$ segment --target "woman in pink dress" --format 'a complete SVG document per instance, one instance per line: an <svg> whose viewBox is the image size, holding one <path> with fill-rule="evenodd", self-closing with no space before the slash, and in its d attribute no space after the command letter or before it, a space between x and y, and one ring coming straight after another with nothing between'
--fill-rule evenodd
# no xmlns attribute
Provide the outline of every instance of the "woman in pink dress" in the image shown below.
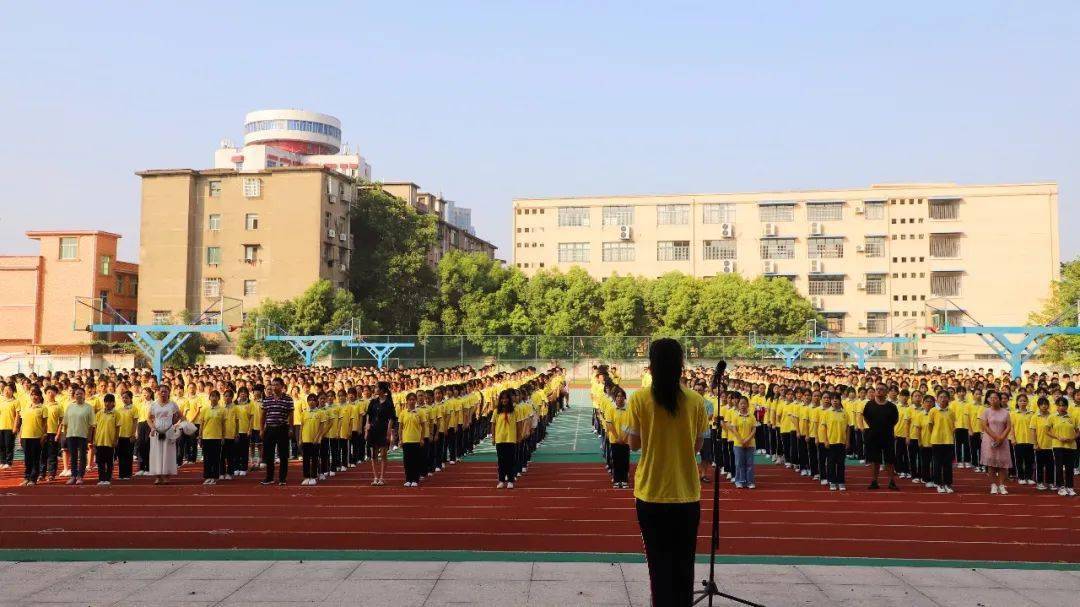
<svg viewBox="0 0 1080 607"><path fill-rule="evenodd" d="M982 465L987 468L992 482L990 490L991 494L1007 494L1005 483L1008 469L1011 465L1011 459L1008 438L1012 431L1009 411L1004 408L1001 395L997 392L992 390L987 392L985 397L987 406L979 415L982 427L982 439L980 453Z"/></svg>

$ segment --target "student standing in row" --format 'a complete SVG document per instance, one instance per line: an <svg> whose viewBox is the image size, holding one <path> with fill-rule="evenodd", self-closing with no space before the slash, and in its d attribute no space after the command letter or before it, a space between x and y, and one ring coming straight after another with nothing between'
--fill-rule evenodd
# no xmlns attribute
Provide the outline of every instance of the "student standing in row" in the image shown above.
<svg viewBox="0 0 1080 607"><path fill-rule="evenodd" d="M15 396L15 384L8 383L3 386L3 390L0 396L0 469L11 468L14 458L16 434L15 425L19 403Z"/></svg>
<svg viewBox="0 0 1080 607"><path fill-rule="evenodd" d="M516 416L512 389L505 389L499 393L497 404L493 416L493 427L492 438L496 451L498 463L498 477L497 488L514 488L514 478L516 448L518 437Z"/></svg>
<svg viewBox="0 0 1080 607"><path fill-rule="evenodd" d="M75 400L66 407L60 428L57 434L57 441L67 440L67 449L72 475L66 484L71 485L83 485L87 462L87 452L88 446L93 436L93 429L95 422L95 414L92 406L85 401L85 391L79 387L74 390L73 396Z"/></svg>
<svg viewBox="0 0 1080 607"><path fill-rule="evenodd" d="M98 485L111 485L114 462L115 448L117 443L118 431L120 420L115 411L115 395L108 393L102 397L103 408L95 417L94 445L98 474Z"/></svg>
<svg viewBox="0 0 1080 607"><path fill-rule="evenodd" d="M216 390L211 390L208 396L208 404L201 408L198 419L203 453L203 469L204 485L214 485L222 475L221 468L221 460L222 440L225 422L225 411L220 405L220 393Z"/></svg>
<svg viewBox="0 0 1080 607"><path fill-rule="evenodd" d="M36 484L41 474L41 457L45 431L47 413L43 405L43 398L40 389L32 388L30 395L30 402L16 412L13 422L13 432L18 432L23 450L25 468L22 486L31 486Z"/></svg>
<svg viewBox="0 0 1080 607"><path fill-rule="evenodd" d="M737 413L726 424L729 437L733 445L733 456L735 468L734 484L736 488L743 488L754 489L754 456L756 449L755 440L757 420L750 412L748 399L740 394L735 393L733 397L737 402Z"/></svg>
<svg viewBox="0 0 1080 607"><path fill-rule="evenodd" d="M369 403L367 412L368 422L365 432L367 442L371 447L373 479L372 485L384 485L387 451L394 438L393 429L397 422L397 416L388 382L378 382L378 396Z"/></svg>
<svg viewBox="0 0 1080 607"><path fill-rule="evenodd" d="M610 411L610 418L606 420L612 468L612 475L614 487L624 489L629 487L628 479L630 460L630 450L627 436L622 429L628 425L628 413L626 407L626 393L621 387L615 386L612 391L613 406ZM705 460L705 448L702 452L703 463ZM710 459L708 460L711 464L711 450L709 450Z"/></svg>
<svg viewBox="0 0 1080 607"><path fill-rule="evenodd" d="M956 440L956 414L949 408L950 402L950 396L947 390L941 390L936 394L937 406L931 412L929 419L934 466L934 483L938 493L953 493L953 462Z"/></svg>
<svg viewBox="0 0 1080 607"><path fill-rule="evenodd" d="M131 480L133 472L133 459L137 417L133 404L133 396L130 390L124 390L121 396L122 404L117 409L118 422L116 452L118 464L118 480Z"/></svg>
<svg viewBox="0 0 1080 607"><path fill-rule="evenodd" d="M990 493L1004 495L1008 493L1005 483L1008 469L1011 465L1011 457L1008 439L1013 430L1009 412L1003 408L1001 397L998 392L992 390L987 392L984 398L988 408L981 408L977 418L972 423L972 429L977 429L981 436L979 446L980 452L978 460L980 466L984 466L989 469L991 482Z"/></svg>
<svg viewBox="0 0 1080 607"><path fill-rule="evenodd" d="M1053 451L1055 466L1055 482L1058 488L1058 494L1064 496L1075 496L1074 483L1074 462L1077 446L1078 427L1076 422L1069 413L1069 403L1067 398L1059 397L1056 402L1057 406L1057 415L1053 417L1050 429L1050 435L1053 440Z"/></svg>

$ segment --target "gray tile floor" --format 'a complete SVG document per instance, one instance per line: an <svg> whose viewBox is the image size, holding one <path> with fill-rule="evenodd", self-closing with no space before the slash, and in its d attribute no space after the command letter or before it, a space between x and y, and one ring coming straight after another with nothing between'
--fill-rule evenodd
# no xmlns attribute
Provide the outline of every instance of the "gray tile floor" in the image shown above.
<svg viewBox="0 0 1080 607"><path fill-rule="evenodd" d="M325 561L290 562L244 561L150 562L0 563L0 607L40 605L53 607L162 605L173 606L229 606L256 605L274 607L325 605L333 606L524 605L568 607L574 605L649 605L648 576L643 564L578 563ZM719 565L717 575L723 591L772 607L820 605L865 606L1076 607L1080 593L1080 571L943 568L776 565ZM723 599L715 605L736 605ZM699 565L700 578L707 571Z"/></svg>

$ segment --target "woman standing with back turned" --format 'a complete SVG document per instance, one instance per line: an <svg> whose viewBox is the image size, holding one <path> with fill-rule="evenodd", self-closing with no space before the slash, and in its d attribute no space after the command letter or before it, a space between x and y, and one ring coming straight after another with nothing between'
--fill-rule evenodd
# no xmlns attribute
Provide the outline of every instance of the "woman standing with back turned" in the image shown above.
<svg viewBox="0 0 1080 607"><path fill-rule="evenodd" d="M695 551L700 514L700 484L696 462L708 424L702 396L680 384L683 367L683 349L677 341L666 338L653 341L649 351L652 385L635 392L630 399L627 432L631 449L642 450L635 477L636 508L647 559L653 605L688 606L692 601Z"/></svg>

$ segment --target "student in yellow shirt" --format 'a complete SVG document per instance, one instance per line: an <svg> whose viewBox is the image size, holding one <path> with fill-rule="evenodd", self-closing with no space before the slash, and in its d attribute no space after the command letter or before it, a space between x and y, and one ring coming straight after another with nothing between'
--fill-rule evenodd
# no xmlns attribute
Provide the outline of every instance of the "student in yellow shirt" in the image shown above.
<svg viewBox="0 0 1080 607"><path fill-rule="evenodd" d="M220 393L215 389L210 392L208 398L208 404L200 409L199 419L200 433L203 455L203 469L204 485L215 485L218 479L223 476L221 467L222 451L222 438L224 433L226 412L220 404Z"/></svg>
<svg viewBox="0 0 1080 607"><path fill-rule="evenodd" d="M234 408L237 430L234 442L235 475L240 476L246 476L249 466L250 435L252 426L252 405L247 387L242 386L237 389L237 396Z"/></svg>
<svg viewBox="0 0 1080 607"><path fill-rule="evenodd" d="M848 414L844 409L843 402L839 393L834 392L827 397L832 406L823 417L823 424L826 434L826 441L829 450L827 460L827 474L830 490L846 491L845 481L846 467L846 456L848 448L849 436Z"/></svg>
<svg viewBox="0 0 1080 607"><path fill-rule="evenodd" d="M22 407L16 412L12 430L19 434L24 455L24 479L21 485L26 486L35 485L41 474L41 456L45 433L47 413L43 405L43 397L40 389L35 387L30 390L30 402Z"/></svg>
<svg viewBox="0 0 1080 607"><path fill-rule="evenodd" d="M222 404L224 416L223 422L222 443L220 458L221 462L220 466L221 474L218 480L233 480L233 474L236 468L236 463L234 444L237 433L237 423L234 398L234 393L227 387L222 394Z"/></svg>
<svg viewBox="0 0 1080 607"><path fill-rule="evenodd" d="M1026 394L1020 392L1015 401L1015 410L1011 412L1012 434L1010 438L1013 446L1016 474L1019 484L1035 484L1034 475L1035 451L1032 430L1033 413L1028 409L1029 400Z"/></svg>
<svg viewBox="0 0 1080 607"><path fill-rule="evenodd" d="M919 454L919 471L921 483L930 488L934 488L933 475L933 450L931 440L931 414L936 404L935 398L929 394L925 394L923 398L922 409L919 415L919 436L918 440Z"/></svg>
<svg viewBox="0 0 1080 607"><path fill-rule="evenodd" d="M249 443L249 460L250 462L249 471L265 469L265 464L262 460L263 452L261 429L263 422L263 417L262 402L264 395L263 384L257 384L254 389L251 409L252 413L251 429Z"/></svg>
<svg viewBox="0 0 1080 607"><path fill-rule="evenodd" d="M9 382L3 386L2 396L0 394L0 469L11 469L14 459L15 445L15 423L16 413L19 407L18 401L15 397L15 384Z"/></svg>
<svg viewBox="0 0 1080 607"><path fill-rule="evenodd" d="M405 477L404 487L418 487L423 464L422 437L422 425L421 418L417 411L417 395L413 392L406 394L406 406L398 415Z"/></svg>
<svg viewBox="0 0 1080 607"><path fill-rule="evenodd" d="M1035 474L1037 483L1036 490L1045 490L1054 486L1054 467L1053 440L1051 436L1053 421L1053 416L1050 411L1050 400L1045 396L1040 396L1037 401L1038 412L1033 415L1031 422L1031 435L1035 448Z"/></svg>
<svg viewBox="0 0 1080 607"><path fill-rule="evenodd" d="M57 400L58 390L54 385L48 385L44 391L45 400L43 405L46 410L46 433L42 456L43 475L47 476L48 480L55 480L58 473L58 465L60 458L60 444L56 439L56 434L59 429L62 420L65 404Z"/></svg>
<svg viewBox="0 0 1080 607"><path fill-rule="evenodd" d="M493 425L492 440L496 450L498 465L498 477L497 488L514 488L515 474L515 459L518 440L518 430L513 393L512 389L505 389L499 394L492 421Z"/></svg>
<svg viewBox="0 0 1080 607"><path fill-rule="evenodd" d="M628 424L628 413L626 407L626 393L621 387L617 386L612 390L613 403L609 416L606 420L606 425L611 455L613 487L625 489L629 487L628 479L630 460L630 452L627 436L623 430Z"/></svg>
<svg viewBox="0 0 1080 607"><path fill-rule="evenodd" d="M131 480L133 469L133 461L134 447L137 419L137 414L133 406L133 393L129 390L124 390L121 394L121 404L115 409L118 421L116 451L118 480Z"/></svg>
<svg viewBox="0 0 1080 607"><path fill-rule="evenodd" d="M1077 423L1069 413L1069 400L1064 397L1059 397L1056 402L1058 414L1054 416L1050 429L1050 436L1053 440L1053 450L1055 466L1055 483L1058 488L1058 495L1065 496L1075 496L1074 481L1074 461L1076 452L1078 431Z"/></svg>
<svg viewBox="0 0 1080 607"><path fill-rule="evenodd" d="M102 410L97 413L95 421L94 441L95 455L98 473L98 485L111 485L115 451L120 420L115 411L115 396L109 393L102 396Z"/></svg>
<svg viewBox="0 0 1080 607"><path fill-rule="evenodd" d="M950 408L950 393L946 390L940 390L936 396L937 406L930 413L929 421L934 460L934 485L939 493L952 493L953 471L953 460L956 441L956 415Z"/></svg>
<svg viewBox="0 0 1080 607"><path fill-rule="evenodd" d="M755 441L757 420L749 410L749 399L737 393L733 396L737 403L737 413L726 422L729 438L733 446L733 456L735 468L734 484L736 488L743 488L754 489L754 455L756 450Z"/></svg>
<svg viewBox="0 0 1080 607"><path fill-rule="evenodd" d="M319 407L318 397L313 394L307 394L308 406L304 408L299 418L300 422L300 438L302 461L303 479L300 485L316 485L320 475L320 470L318 460L324 416Z"/></svg>

